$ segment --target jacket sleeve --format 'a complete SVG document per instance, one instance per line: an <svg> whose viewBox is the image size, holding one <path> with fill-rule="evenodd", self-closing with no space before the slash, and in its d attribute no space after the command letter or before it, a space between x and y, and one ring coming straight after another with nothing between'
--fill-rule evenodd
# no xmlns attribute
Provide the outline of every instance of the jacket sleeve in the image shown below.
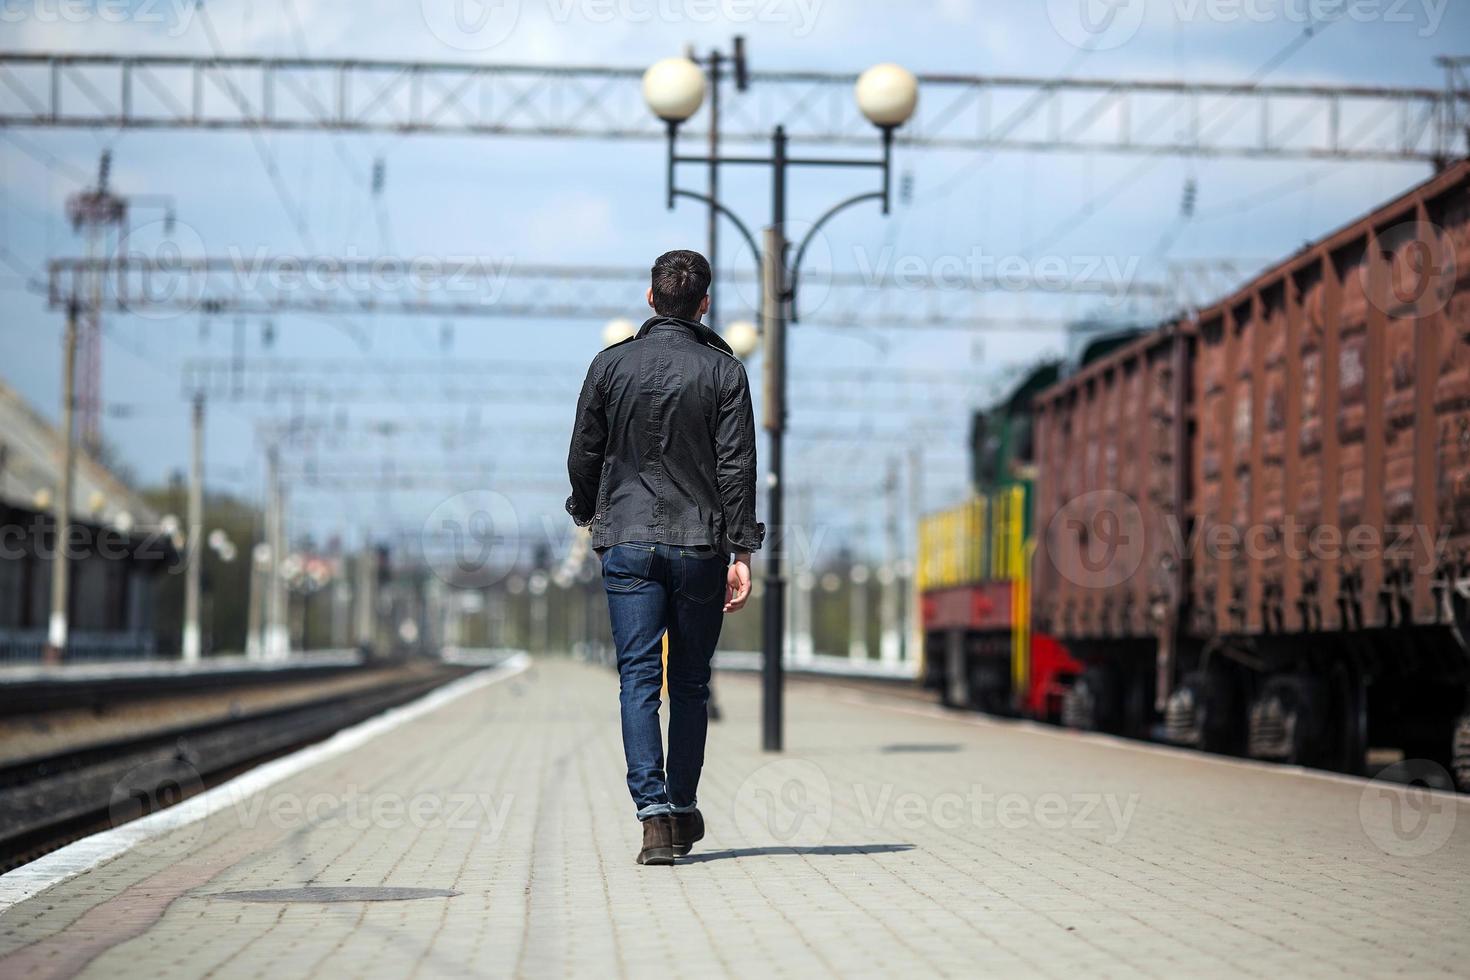
<svg viewBox="0 0 1470 980"><path fill-rule="evenodd" d="M754 552L762 546L766 526L756 521L756 457L754 417L747 377L743 366L736 362L722 385L715 436L717 479L725 531L724 549L733 552Z"/></svg>
<svg viewBox="0 0 1470 980"><path fill-rule="evenodd" d="M599 359L594 359L580 392L568 457L568 471L572 491L566 502L566 510L578 526L588 526L594 519L607 439L607 426L603 394L601 390L601 365Z"/></svg>

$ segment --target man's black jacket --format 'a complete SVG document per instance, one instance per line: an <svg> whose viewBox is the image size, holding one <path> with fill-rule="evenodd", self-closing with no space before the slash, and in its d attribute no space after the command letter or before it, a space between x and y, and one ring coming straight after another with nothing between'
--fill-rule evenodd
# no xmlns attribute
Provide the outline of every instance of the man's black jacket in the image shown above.
<svg viewBox="0 0 1470 980"><path fill-rule="evenodd" d="M581 392L567 461L572 490L566 506L577 525L591 525L591 545L597 549L628 541L659 542L674 545L702 545L729 552L757 551L763 541L764 526L755 520L756 464L754 419L746 372L723 339L700 323L659 315L647 321L635 337L604 350L593 359Z"/></svg>

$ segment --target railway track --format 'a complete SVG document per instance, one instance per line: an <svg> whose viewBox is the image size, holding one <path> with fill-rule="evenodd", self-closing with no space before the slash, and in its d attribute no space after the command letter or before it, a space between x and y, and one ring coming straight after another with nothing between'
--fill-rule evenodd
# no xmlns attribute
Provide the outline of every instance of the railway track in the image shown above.
<svg viewBox="0 0 1470 980"><path fill-rule="evenodd" d="M77 839L174 804L261 763L323 739L341 729L416 698L473 670L467 667L437 666L427 669L390 672L379 682L351 691L239 714L232 705L212 719L159 728L94 744L84 744L0 764L0 872L14 868ZM106 703L105 685L97 684L87 692L96 703ZM119 696L132 699L136 693L123 690Z"/></svg>

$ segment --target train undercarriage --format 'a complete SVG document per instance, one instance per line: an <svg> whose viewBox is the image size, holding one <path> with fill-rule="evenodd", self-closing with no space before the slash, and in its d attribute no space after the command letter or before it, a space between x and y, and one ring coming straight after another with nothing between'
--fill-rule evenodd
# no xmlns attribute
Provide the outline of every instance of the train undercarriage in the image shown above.
<svg viewBox="0 0 1470 980"><path fill-rule="evenodd" d="M1031 656L1018 672L1013 632L951 628L926 633L924 683L946 706L1177 745L1214 753L1365 776L1395 763L1406 777L1442 788L1470 791L1470 662L1453 628L1415 628L1222 638L1181 642L1174 663L1160 664L1155 640L1118 638L1073 641L1057 655ZM1055 642L1042 635L1031 642L1036 649Z"/></svg>
<svg viewBox="0 0 1470 980"><path fill-rule="evenodd" d="M1157 644L1148 640L1073 642L1069 648L1084 665L1064 698L1062 722L1070 727L1151 739L1217 753L1356 774L1397 758L1427 782L1453 782L1462 790L1470 790L1470 663L1453 630L1414 628L1246 637L1227 636L1180 646L1177 662L1161 671L1173 680L1160 698Z"/></svg>

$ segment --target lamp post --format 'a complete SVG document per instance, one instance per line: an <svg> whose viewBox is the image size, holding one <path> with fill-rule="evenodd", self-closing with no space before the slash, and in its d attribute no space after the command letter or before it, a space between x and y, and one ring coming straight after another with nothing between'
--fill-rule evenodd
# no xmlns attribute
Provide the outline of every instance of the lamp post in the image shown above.
<svg viewBox="0 0 1470 980"><path fill-rule="evenodd" d="M779 125L773 131L770 156L683 155L677 150L677 129L703 104L706 87L705 73L689 58L668 58L653 64L644 74L642 87L646 104L667 125L666 203L671 210L679 196L699 201L731 220L760 262L762 342L764 346L765 426L768 436L768 520L775 533L771 553L764 559L762 744L766 751L782 750L783 639L785 599L783 565L783 435L785 426L786 352L785 326L796 319L799 272L806 249L822 226L840 211L866 201L879 201L884 215L889 212L893 131L911 117L919 96L914 75L894 64L880 64L862 73L854 89L859 110L881 131L881 159L827 158L789 155L785 130ZM869 168L879 170L882 189L855 195L837 203L815 221L788 261L785 227L787 169L795 167ZM676 168L686 162L713 169L726 164L770 167L772 175L772 219L761 246L741 219L713 197L676 187Z"/></svg>
<svg viewBox="0 0 1470 980"><path fill-rule="evenodd" d="M724 68L728 64L737 92L744 92L748 86L748 74L743 36L735 36L733 40L733 53L728 56L716 49L710 51L706 65L708 78L709 112L708 140L709 154L708 177L708 197L714 200L718 200L718 160L720 136L720 117L721 83L724 76ZM718 211L713 207L709 207L707 223L707 259L712 269L718 268ZM716 283L710 294L710 306L705 318L708 325L718 331L720 323L718 313L719 290Z"/></svg>

